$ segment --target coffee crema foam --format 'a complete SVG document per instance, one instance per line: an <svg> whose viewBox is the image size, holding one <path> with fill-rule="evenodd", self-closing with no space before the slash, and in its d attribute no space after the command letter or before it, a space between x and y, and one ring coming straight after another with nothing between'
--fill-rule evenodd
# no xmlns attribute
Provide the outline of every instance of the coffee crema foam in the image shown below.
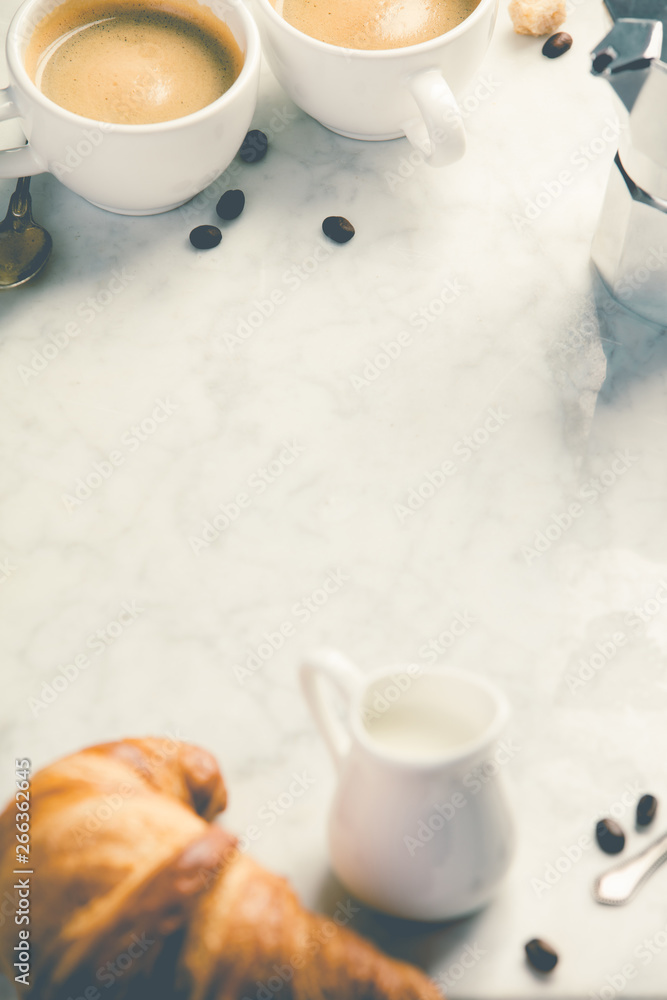
<svg viewBox="0 0 667 1000"><path fill-rule="evenodd" d="M480 0L271 0L277 13L294 27L306 34L333 45L356 49L389 49L413 45L439 36L455 27L468 17L477 6Z"/></svg>
<svg viewBox="0 0 667 1000"><path fill-rule="evenodd" d="M44 95L65 109L98 121L125 124L147 124L177 119L205 107L221 96L237 78L243 65L243 55L229 28L201 3L191 4L170 0L156 4L118 0L66 0L36 25L25 55L26 70Z"/></svg>

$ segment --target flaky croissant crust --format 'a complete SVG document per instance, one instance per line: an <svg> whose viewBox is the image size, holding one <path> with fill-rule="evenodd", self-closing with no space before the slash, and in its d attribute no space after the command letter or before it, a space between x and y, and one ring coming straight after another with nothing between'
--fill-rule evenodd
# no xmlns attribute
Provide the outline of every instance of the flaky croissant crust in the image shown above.
<svg viewBox="0 0 667 1000"><path fill-rule="evenodd" d="M176 740L129 739L87 748L34 774L31 790L31 979L20 995L41 1000L140 1000L399 1000L442 1000L434 983L412 966L388 958L346 926L354 916L351 903L329 918L306 912L285 880L268 872L238 849L235 837L211 821L226 807L226 790L215 759L203 749ZM0 817L0 894L4 900L15 895L15 810L12 802ZM13 981L17 929L9 919L0 926L0 969Z"/></svg>

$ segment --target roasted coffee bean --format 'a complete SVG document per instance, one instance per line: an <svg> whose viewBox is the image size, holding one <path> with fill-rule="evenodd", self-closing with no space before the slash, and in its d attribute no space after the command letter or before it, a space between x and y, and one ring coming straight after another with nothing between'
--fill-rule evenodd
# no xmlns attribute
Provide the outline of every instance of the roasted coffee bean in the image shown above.
<svg viewBox="0 0 667 1000"><path fill-rule="evenodd" d="M236 219L243 211L245 204L245 198L244 193L240 190L228 190L220 198L216 206L216 212L219 217L227 222Z"/></svg>
<svg viewBox="0 0 667 1000"><path fill-rule="evenodd" d="M337 243L347 243L355 234L355 230L351 223L343 217L332 216L325 219L322 224L322 229L325 235Z"/></svg>
<svg viewBox="0 0 667 1000"><path fill-rule="evenodd" d="M260 161L266 154L268 146L268 137L260 130L255 129L249 131L246 135L240 148L239 154L242 160L247 163L254 163Z"/></svg>
<svg viewBox="0 0 667 1000"><path fill-rule="evenodd" d="M643 827L651 824L656 814L658 803L656 797L650 794L645 794L640 799L637 805L636 814L636 820L637 826Z"/></svg>
<svg viewBox="0 0 667 1000"><path fill-rule="evenodd" d="M222 234L219 228L211 225L202 225L193 229L190 234L190 242L196 248L201 250L214 248L221 242Z"/></svg>
<svg viewBox="0 0 667 1000"><path fill-rule="evenodd" d="M529 962L534 968L541 972L551 972L558 962L558 956L555 950L551 946L541 939L533 939L525 945L526 955Z"/></svg>
<svg viewBox="0 0 667 1000"><path fill-rule="evenodd" d="M570 49L573 43L573 39L569 33L562 31L554 34L544 43L542 50L542 54L548 58L553 59L559 57Z"/></svg>
<svg viewBox="0 0 667 1000"><path fill-rule="evenodd" d="M596 826L596 837L598 844L602 850L609 854L617 854L623 850L625 843L625 835L619 824L613 819L606 818L599 821Z"/></svg>

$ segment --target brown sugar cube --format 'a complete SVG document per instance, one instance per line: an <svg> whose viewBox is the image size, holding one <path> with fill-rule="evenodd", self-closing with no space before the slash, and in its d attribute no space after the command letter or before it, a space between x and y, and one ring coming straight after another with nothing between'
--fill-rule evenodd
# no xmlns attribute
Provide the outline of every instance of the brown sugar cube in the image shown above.
<svg viewBox="0 0 667 1000"><path fill-rule="evenodd" d="M511 0L508 10L513 23L515 32L534 36L551 35L559 28L566 18L566 9L565 0Z"/></svg>

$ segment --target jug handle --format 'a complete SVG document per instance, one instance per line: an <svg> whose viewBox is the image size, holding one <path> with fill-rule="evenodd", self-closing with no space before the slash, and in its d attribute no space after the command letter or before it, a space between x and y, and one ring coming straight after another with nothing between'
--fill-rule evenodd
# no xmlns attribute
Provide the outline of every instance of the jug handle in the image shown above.
<svg viewBox="0 0 667 1000"><path fill-rule="evenodd" d="M321 681L325 678L333 685L342 697L348 711L354 696L360 689L361 674L357 667L341 653L335 650L324 649L315 651L302 662L300 674L302 689L307 703L337 767L341 767L349 751L350 745L350 737L348 727L340 720L324 695Z"/></svg>

